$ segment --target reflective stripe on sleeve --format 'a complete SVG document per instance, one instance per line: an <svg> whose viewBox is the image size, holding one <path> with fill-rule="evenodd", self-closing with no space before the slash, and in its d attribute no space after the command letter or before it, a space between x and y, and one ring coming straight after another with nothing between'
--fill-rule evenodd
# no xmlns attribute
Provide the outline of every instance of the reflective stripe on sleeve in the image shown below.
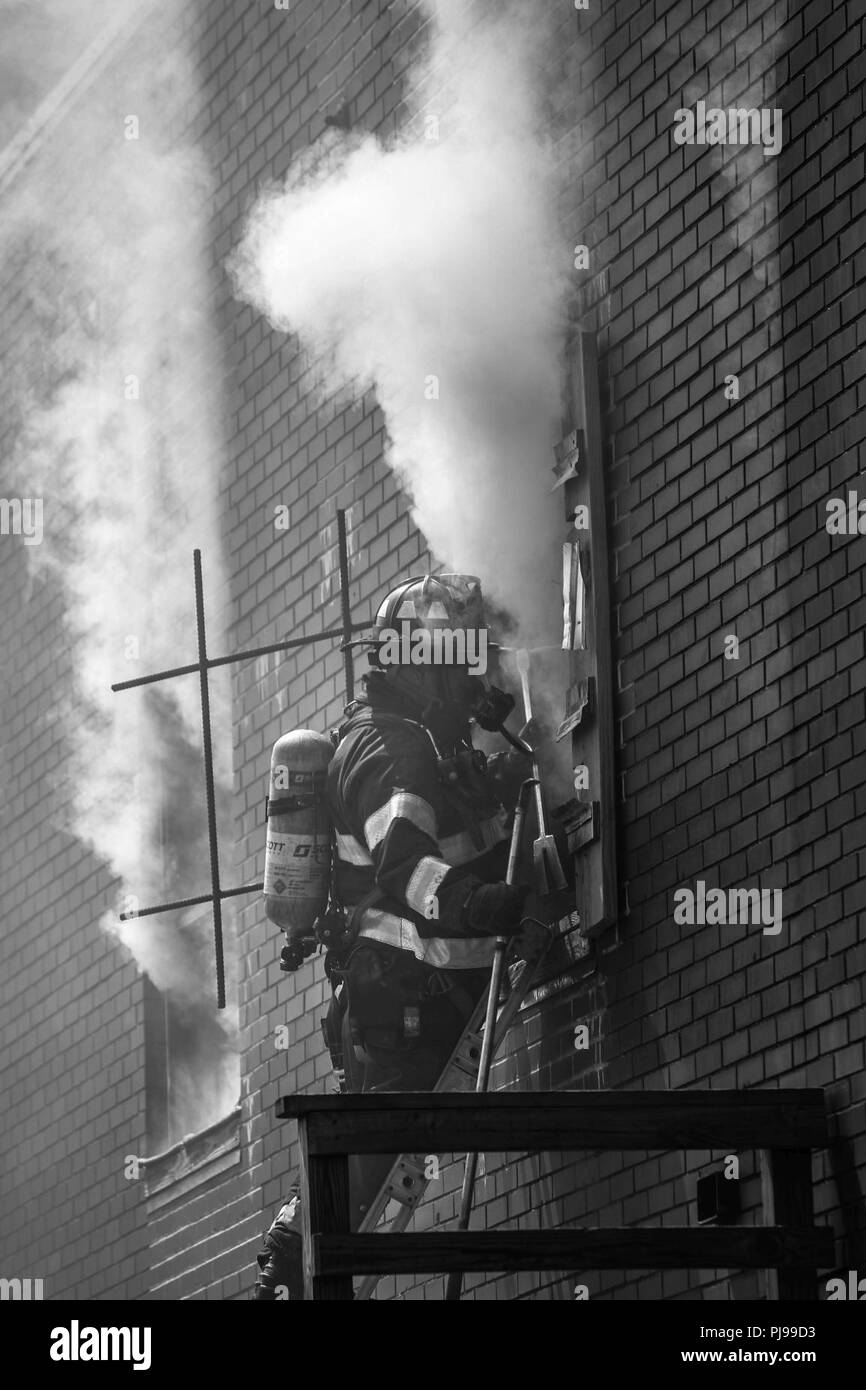
<svg viewBox="0 0 866 1390"><path fill-rule="evenodd" d="M491 937L481 938L421 938L414 924L408 920L372 907L363 914L360 936L412 952L416 958L435 968L456 970L490 967L495 949L495 939Z"/></svg>
<svg viewBox="0 0 866 1390"><path fill-rule="evenodd" d="M336 832L337 853L339 860L353 865L369 867L373 864L372 858L367 850L353 835Z"/></svg>
<svg viewBox="0 0 866 1390"><path fill-rule="evenodd" d="M418 861L405 890L405 901L410 908L429 920L439 920L439 904L436 894L439 886L450 869L450 865L436 858L425 856Z"/></svg>
<svg viewBox="0 0 866 1390"><path fill-rule="evenodd" d="M385 837L393 821L397 819L404 819L409 821L435 841L437 832L436 817L432 806L423 798L410 792L400 790L394 792L388 801L367 819L364 826L364 833L368 848L372 851Z"/></svg>
<svg viewBox="0 0 866 1390"><path fill-rule="evenodd" d="M439 847L443 856L451 866L462 865L469 862L507 837L506 825L507 813L502 810L493 816L479 823L479 827L483 842L483 848L479 849L468 832L463 831L439 839Z"/></svg>

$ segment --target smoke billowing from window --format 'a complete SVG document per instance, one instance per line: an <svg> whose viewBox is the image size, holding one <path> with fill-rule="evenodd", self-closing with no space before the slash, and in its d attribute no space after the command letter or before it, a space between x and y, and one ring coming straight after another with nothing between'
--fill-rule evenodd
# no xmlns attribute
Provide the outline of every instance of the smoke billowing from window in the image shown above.
<svg viewBox="0 0 866 1390"><path fill-rule="evenodd" d="M254 208L233 265L237 290L278 327L295 332L317 361L325 390L375 388L388 425L391 462L412 498L414 519L443 563L481 576L487 593L514 616L528 641L554 630L558 620L559 498L550 496L552 447L559 434L564 305L570 263L556 226L554 156L542 128L537 67L547 28L543 5L493 6L430 0L430 40L407 97L411 116L400 136L386 145L371 134L331 132L291 170L284 187L265 191Z"/></svg>
<svg viewBox="0 0 866 1390"><path fill-rule="evenodd" d="M29 550L33 584L52 584L60 594L73 666L73 681L57 690L55 714L65 748L52 792L61 829L92 847L142 905L210 891L198 684L191 676L143 690L112 694L109 684L196 660L192 550L203 550L210 651L225 650L223 574L217 508L221 447L221 370L210 313L207 269L209 170L200 151L177 137L195 96L191 64L180 46L161 52L140 6L127 0L112 4L112 22L131 21L108 64L97 64L48 125L32 158L12 176L0 157L0 180L7 176L4 258L19 277L16 364L6 394L17 425L12 468L22 494L44 496L44 540ZM175 997L186 1018L216 1016L210 918L155 917L119 924L114 911L104 918L159 988ZM237 1063L233 1053L234 1018L222 1014L208 1066L221 1077L217 1114L195 1115L187 1128L218 1118L237 1100ZM105 5L53 7L51 18L77 50L89 33L98 47L105 43ZM228 682L212 680L216 768L223 810L231 785ZM17 63L40 62L20 27Z"/></svg>

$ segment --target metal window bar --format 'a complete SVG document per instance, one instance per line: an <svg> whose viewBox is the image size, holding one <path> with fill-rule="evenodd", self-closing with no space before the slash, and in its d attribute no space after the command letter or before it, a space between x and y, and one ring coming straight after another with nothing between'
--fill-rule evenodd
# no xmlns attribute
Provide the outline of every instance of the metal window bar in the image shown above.
<svg viewBox="0 0 866 1390"><path fill-rule="evenodd" d="M369 625L352 621L349 594L349 571L345 509L337 509L341 615L340 627L226 656L208 657L207 648L200 549L193 552L198 662L113 684L110 690L119 692L195 673L199 675L208 826L211 893L165 903L119 914L124 921L208 903L212 905L214 917L214 942L218 1009L226 1008L222 922L222 903L225 899L264 890L261 882L226 889L221 885L217 831L208 673L213 668L255 658L272 652L289 650L322 641L338 641L343 645L346 703L354 699L354 673L352 653L346 645L354 632Z"/></svg>

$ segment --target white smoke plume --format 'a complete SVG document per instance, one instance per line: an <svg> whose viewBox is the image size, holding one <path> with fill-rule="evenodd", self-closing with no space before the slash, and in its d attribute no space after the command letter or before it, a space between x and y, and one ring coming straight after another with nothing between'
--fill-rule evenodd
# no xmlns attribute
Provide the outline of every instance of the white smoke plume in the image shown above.
<svg viewBox="0 0 866 1390"><path fill-rule="evenodd" d="M480 575L486 593L514 617L527 641L554 630L561 608L557 597L561 500L550 494L553 445L559 436L564 307L570 263L557 228L554 154L543 133L538 68L547 30L543 5L479 5L468 0L429 0L431 38L408 95L411 118L401 134L387 145L372 135L331 133L291 170L283 187L263 190L232 264L237 294L253 303L276 327L297 333L318 367L325 391L375 389L391 437L389 459L411 498L414 518L436 555L449 567Z"/></svg>
<svg viewBox="0 0 866 1390"><path fill-rule="evenodd" d="M196 660L192 550L202 548L210 654L225 651L223 570L217 508L221 447L221 370L209 307L206 210L211 178L202 154L176 138L172 124L195 97L192 64L180 47L162 53L145 19L135 35L135 61L88 77L23 168L17 166L5 192L4 260L17 266L27 342L6 393L20 422L12 467L23 495L44 497L44 541L29 549L33 583L56 583L62 594L74 674L73 684L58 696L56 713L69 753L58 774L68 790L72 816L60 827L92 846L141 905L209 891L198 681L192 675L144 690L112 694L110 684ZM116 932L157 986L182 1000L184 1009L210 1007L215 993L209 923L185 930L178 917L147 917L123 924L110 912L102 923ZM228 684L211 679L217 779L223 803L231 782ZM76 8L73 35L82 37L88 12L97 48L104 40L104 4ZM237 1100L237 1077L226 1055L222 1114ZM128 0L112 5L112 21L141 18L141 6ZM220 1018L228 1050L235 1020ZM64 10L48 5L54 23L63 26Z"/></svg>
<svg viewBox="0 0 866 1390"><path fill-rule="evenodd" d="M4 42L0 53L0 150L17 137L48 91L61 81L97 35L119 17L122 21L133 13L133 7L125 0L0 0L0 18Z"/></svg>

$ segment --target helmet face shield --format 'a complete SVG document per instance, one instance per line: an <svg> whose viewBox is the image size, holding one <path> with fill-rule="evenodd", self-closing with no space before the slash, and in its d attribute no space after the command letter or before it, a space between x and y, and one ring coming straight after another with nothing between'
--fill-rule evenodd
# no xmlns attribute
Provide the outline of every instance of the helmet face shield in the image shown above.
<svg viewBox="0 0 866 1390"><path fill-rule="evenodd" d="M451 598L452 615L463 629L487 629L480 581L477 577L457 574L444 574L437 577L438 582L447 590Z"/></svg>

